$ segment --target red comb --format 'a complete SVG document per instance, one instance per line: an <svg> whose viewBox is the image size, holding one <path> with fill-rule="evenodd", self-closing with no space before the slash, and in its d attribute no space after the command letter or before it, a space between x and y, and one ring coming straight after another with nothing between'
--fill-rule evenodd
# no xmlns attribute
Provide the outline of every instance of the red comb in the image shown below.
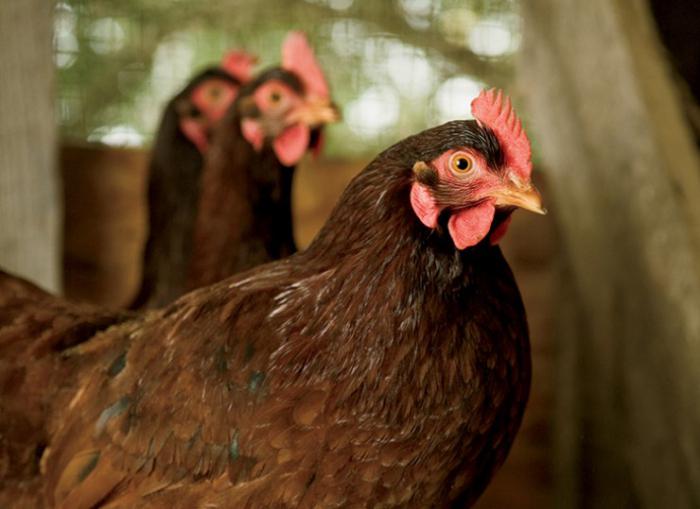
<svg viewBox="0 0 700 509"><path fill-rule="evenodd" d="M329 91L327 82L304 33L294 31L289 34L285 40L282 47L282 68L288 71L295 73L303 83L308 94L323 98L329 97Z"/></svg>
<svg viewBox="0 0 700 509"><path fill-rule="evenodd" d="M472 114L479 123L493 130L498 139L505 157L505 164L510 167L523 179L529 180L532 169L531 156L531 146L528 138L517 115L513 109L510 99L503 94L501 90L492 89L482 91L477 98L472 101L471 106Z"/></svg>
<svg viewBox="0 0 700 509"><path fill-rule="evenodd" d="M229 74L240 81L242 84L250 80L252 75L252 69L257 62L257 57L242 50L231 50L225 54L221 62L221 67Z"/></svg>

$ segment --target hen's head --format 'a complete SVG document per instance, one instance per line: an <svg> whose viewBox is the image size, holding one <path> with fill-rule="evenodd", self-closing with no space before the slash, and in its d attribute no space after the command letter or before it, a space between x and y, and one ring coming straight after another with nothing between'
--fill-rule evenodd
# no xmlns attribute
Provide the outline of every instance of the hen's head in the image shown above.
<svg viewBox="0 0 700 509"><path fill-rule="evenodd" d="M497 243L505 233L513 210L518 207L541 214L545 213L539 193L531 182L531 150L529 141L509 100L499 91L483 91L472 103L472 113L477 121L455 121L427 131L414 138L418 151L414 153L421 158L412 163L414 177L410 193L411 206L420 221L430 229L437 228L441 217L446 217L448 231L456 247L462 249L475 245L488 235L490 243Z"/></svg>
<svg viewBox="0 0 700 509"><path fill-rule="evenodd" d="M215 126L224 115L234 101L239 91L240 87L250 79L252 68L256 61L255 57L245 52L236 50L228 52L223 58L220 68L209 69L194 78L176 100L174 104L178 115L180 130L197 148L200 152L204 153L208 147L210 134Z"/></svg>
<svg viewBox="0 0 700 509"><path fill-rule="evenodd" d="M237 105L237 112L241 119L241 129L244 137L256 151L262 150L266 143L270 144L280 162L286 166L294 166L308 149L316 150L320 148L322 126L338 120L338 113L331 101L327 83L323 73L305 36L299 32L292 32L286 39L283 45L281 66L264 72L248 86L243 89Z"/></svg>

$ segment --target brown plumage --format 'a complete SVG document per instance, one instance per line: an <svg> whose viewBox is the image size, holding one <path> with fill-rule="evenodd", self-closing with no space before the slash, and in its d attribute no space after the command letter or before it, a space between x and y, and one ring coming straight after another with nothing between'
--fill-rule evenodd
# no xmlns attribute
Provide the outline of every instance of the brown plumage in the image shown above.
<svg viewBox="0 0 700 509"><path fill-rule="evenodd" d="M293 234L291 193L295 166L282 164L268 141L257 151L241 133L241 124L248 118L256 118L261 114L250 101L255 92L271 82L285 83L294 93L304 95L303 85L295 74L275 67L262 73L253 82L242 88L239 96L217 130L202 173L202 189L194 227L194 247L188 272L188 288L193 289L212 284L234 274L267 262L291 255L297 250ZM320 139L320 127L314 127L307 147L313 150Z"/></svg>
<svg viewBox="0 0 700 509"><path fill-rule="evenodd" d="M30 284L0 271L0 507L42 507L43 495L40 490L39 467L38 461L48 441L47 428L51 414L46 411L61 398L72 394L75 388L73 375L78 375L73 365L64 358L64 353L72 347L85 341L93 341L98 333L115 325L132 319L134 315L128 312L103 310L89 305L71 303L50 295Z"/></svg>
<svg viewBox="0 0 700 509"><path fill-rule="evenodd" d="M44 391L31 391L42 407L32 422L43 442L24 449L41 458L40 466L8 474L0 500L20 500L23 485L28 498L40 492L47 507L149 507L468 507L479 495L505 457L518 429L529 389L530 363L526 320L516 284L499 248L491 243L513 210L501 197L489 231L475 245L458 251L451 218L491 202L490 196L509 188L512 202L533 191L528 182L513 182L494 132L473 122L452 122L404 140L380 155L350 184L322 231L306 251L252 270L187 295L165 309L118 323L107 320L94 337L68 341L30 361L46 365ZM499 179L503 186L477 198L475 190L460 197L467 206L440 200L443 209L435 229L423 225L411 197L417 161L441 172L435 161L454 150L474 156L473 190L488 179ZM48 317L25 329L0 328L0 338L9 337L28 352L52 324ZM20 305L0 308L0 323L24 323L35 311L35 301L54 301L48 296L27 296L28 312ZM27 368L28 353L14 352L7 365L16 371ZM11 390L29 391L32 380L18 375ZM75 312L71 320L78 324L93 311ZM12 408L16 420L23 416L21 404ZM445 184L444 177L434 177L431 185Z"/></svg>
<svg viewBox="0 0 700 509"><path fill-rule="evenodd" d="M223 91L227 86L229 94L218 99L223 107L229 106L241 84L240 80L222 69L210 68L197 75L166 105L154 143L150 165L147 196L148 220L148 237L144 247L141 284L130 308L158 307L171 302L185 291L185 282L188 264L191 256L194 221L198 204L203 157L214 121L202 107L195 104L192 95L203 86L210 84L218 85L217 90Z"/></svg>
<svg viewBox="0 0 700 509"><path fill-rule="evenodd" d="M204 132L201 124L182 125L183 105L192 106L192 97L202 84L225 73L211 69L199 76L168 105L154 149L149 188L149 236L144 253L144 272L142 285L131 308L159 307L171 302L188 290L216 282L235 273L294 253L296 249L292 231L291 190L294 167L306 151L319 149L322 125L336 119L325 79L306 39L301 33L292 32L284 42L281 66L265 70L252 81L229 79L238 84L222 112L218 108L223 102L219 99ZM200 100L206 113L208 106L206 96Z"/></svg>
<svg viewBox="0 0 700 509"><path fill-rule="evenodd" d="M293 254L297 250L293 234L291 199L293 174L296 165L307 150L319 152L323 125L336 120L338 115L332 103L325 78L305 37L301 33L291 32L283 44L281 66L266 70L243 88L217 130L203 170L201 192L194 230L193 252L188 272L188 288L193 289L212 284L243 270Z"/></svg>

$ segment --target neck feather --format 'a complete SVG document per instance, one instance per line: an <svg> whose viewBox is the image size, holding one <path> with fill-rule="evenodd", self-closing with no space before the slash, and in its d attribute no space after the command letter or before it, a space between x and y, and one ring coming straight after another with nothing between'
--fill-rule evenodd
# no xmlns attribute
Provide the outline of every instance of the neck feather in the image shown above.
<svg viewBox="0 0 700 509"><path fill-rule="evenodd" d="M267 145L261 152L256 152L243 137L240 130L240 117L236 115L225 119L218 131L206 160L202 176L198 215L195 229L194 250L190 272L190 289L211 284L240 271L293 253L296 249L293 238L291 200L293 169L281 165Z"/></svg>

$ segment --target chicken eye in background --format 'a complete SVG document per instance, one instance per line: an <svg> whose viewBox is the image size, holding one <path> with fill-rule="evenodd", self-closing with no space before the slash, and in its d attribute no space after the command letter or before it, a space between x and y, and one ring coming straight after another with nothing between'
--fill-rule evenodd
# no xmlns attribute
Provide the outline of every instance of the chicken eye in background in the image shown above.
<svg viewBox="0 0 700 509"><path fill-rule="evenodd" d="M241 129L244 137L257 152L263 151L266 140L270 142L276 157L283 166L290 167L296 165L308 149L317 154L322 144L322 126L339 120L339 112L330 99L328 86L323 72L305 35L300 32L291 32L283 44L281 65L260 74L251 89L243 91L237 103L238 111L242 114ZM253 117L247 113L250 98L258 111Z"/></svg>
<svg viewBox="0 0 700 509"><path fill-rule="evenodd" d="M198 86L193 92L191 96L191 101L210 121L215 122L219 120L233 101L237 92L237 88L232 84L219 79L210 79Z"/></svg>
<svg viewBox="0 0 700 509"><path fill-rule="evenodd" d="M259 87L254 94L253 98L258 108L262 113L279 114L283 113L300 101L299 95L286 85L275 80L264 84Z"/></svg>

